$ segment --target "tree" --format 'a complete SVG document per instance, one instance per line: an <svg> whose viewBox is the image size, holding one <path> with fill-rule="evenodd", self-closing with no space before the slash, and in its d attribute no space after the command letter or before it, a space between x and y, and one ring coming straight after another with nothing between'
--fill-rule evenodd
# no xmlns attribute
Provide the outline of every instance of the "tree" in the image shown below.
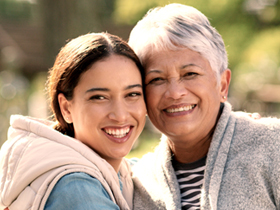
<svg viewBox="0 0 280 210"><path fill-rule="evenodd" d="M54 58L60 49L67 41L80 35L92 32L101 32L111 19L111 15L113 11L114 7L114 0L78 0L80 1L72 0L57 0L53 1L45 0L39 0L40 9L41 9L43 27L44 29L44 36L46 51L48 59L48 63L51 65L53 64Z"/></svg>

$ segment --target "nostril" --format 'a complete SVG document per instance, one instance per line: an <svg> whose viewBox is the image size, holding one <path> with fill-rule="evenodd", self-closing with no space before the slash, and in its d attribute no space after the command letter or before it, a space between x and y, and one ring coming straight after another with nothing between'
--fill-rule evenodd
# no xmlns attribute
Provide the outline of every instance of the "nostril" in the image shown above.
<svg viewBox="0 0 280 210"><path fill-rule="evenodd" d="M170 85L167 89L166 93L165 94L167 98L178 99L187 94L187 92L186 88L181 85L172 85L172 86Z"/></svg>

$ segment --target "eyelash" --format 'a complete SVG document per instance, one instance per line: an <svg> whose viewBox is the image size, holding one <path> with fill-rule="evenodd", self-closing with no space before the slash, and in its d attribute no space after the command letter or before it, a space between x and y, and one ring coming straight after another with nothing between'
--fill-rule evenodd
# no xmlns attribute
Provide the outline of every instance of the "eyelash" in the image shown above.
<svg viewBox="0 0 280 210"><path fill-rule="evenodd" d="M189 76L194 76L199 75L197 73L193 72L189 72L185 74L184 77Z"/></svg>
<svg viewBox="0 0 280 210"><path fill-rule="evenodd" d="M130 93L127 95L129 97L133 97L140 96L143 94L140 92L134 92Z"/></svg>
<svg viewBox="0 0 280 210"><path fill-rule="evenodd" d="M90 97L90 100L103 100L106 98L104 96L100 95L94 95Z"/></svg>
<svg viewBox="0 0 280 210"><path fill-rule="evenodd" d="M93 100L103 100L107 98L101 95L94 95L92 96L88 99ZM127 97L134 97L132 98L139 96L143 95L142 94L141 92L134 92L127 94L126 98Z"/></svg>
<svg viewBox="0 0 280 210"><path fill-rule="evenodd" d="M153 84L159 81L162 81L164 79L159 77L158 77L156 78L155 78L151 80L146 84L148 85L149 84Z"/></svg>
<svg viewBox="0 0 280 210"><path fill-rule="evenodd" d="M182 79L189 80L196 78L196 76L200 75L199 74L195 72L189 72L185 74L182 78Z"/></svg>

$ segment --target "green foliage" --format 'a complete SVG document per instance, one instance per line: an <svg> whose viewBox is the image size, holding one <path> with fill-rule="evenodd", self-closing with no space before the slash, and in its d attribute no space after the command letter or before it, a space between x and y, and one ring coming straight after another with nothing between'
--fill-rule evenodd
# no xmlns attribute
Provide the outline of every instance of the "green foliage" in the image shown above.
<svg viewBox="0 0 280 210"><path fill-rule="evenodd" d="M115 14L115 19L118 23L129 24L134 24L143 17L144 14L150 9L154 7L161 6L171 3L180 3L192 6L198 9L202 12L208 17L212 17L219 16L219 14L227 14L227 11L234 9L234 8L240 0L235 0L234 2L226 0L212 0L208 1L202 0L144 0L140 1L132 0L117 0L115 10L114 16Z"/></svg>
<svg viewBox="0 0 280 210"><path fill-rule="evenodd" d="M26 21L24 20L29 20L32 18L33 6L32 4L26 1L21 1L21 2L13 0L1 0L0 3L0 18L4 19Z"/></svg>

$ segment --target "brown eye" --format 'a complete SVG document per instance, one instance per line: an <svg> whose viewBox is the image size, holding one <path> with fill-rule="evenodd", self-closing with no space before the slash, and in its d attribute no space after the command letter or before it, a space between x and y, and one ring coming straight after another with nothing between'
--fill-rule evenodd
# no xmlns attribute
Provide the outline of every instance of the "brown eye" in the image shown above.
<svg viewBox="0 0 280 210"><path fill-rule="evenodd" d="M150 84L159 84L160 83L165 79L158 77L156 78L155 78L148 82L147 85Z"/></svg>
<svg viewBox="0 0 280 210"><path fill-rule="evenodd" d="M142 93L140 92L134 92L130 93L126 96L129 97L134 98L142 95Z"/></svg>
<svg viewBox="0 0 280 210"><path fill-rule="evenodd" d="M106 98L104 96L100 95L95 95L93 96L92 97L91 95L90 100L103 100Z"/></svg>
<svg viewBox="0 0 280 210"><path fill-rule="evenodd" d="M198 73L194 72L189 72L185 74L184 75L183 77L187 79L193 78L194 77L198 75Z"/></svg>

